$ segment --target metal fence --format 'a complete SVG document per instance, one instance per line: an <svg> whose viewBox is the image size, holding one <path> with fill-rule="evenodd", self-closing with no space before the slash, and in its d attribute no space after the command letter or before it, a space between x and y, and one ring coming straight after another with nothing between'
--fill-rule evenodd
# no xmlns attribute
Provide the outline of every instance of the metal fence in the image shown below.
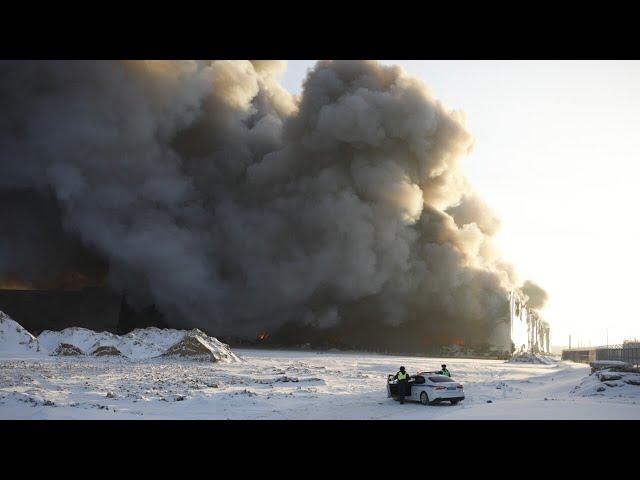
<svg viewBox="0 0 640 480"><path fill-rule="evenodd" d="M621 345L608 346L563 350L562 360L570 360L575 362L586 363L597 360L609 360L622 361L634 366L640 367L640 347L623 348Z"/></svg>
<svg viewBox="0 0 640 480"><path fill-rule="evenodd" d="M637 367L640 366L640 348L618 348L614 349L596 349L596 360L616 360L625 362Z"/></svg>

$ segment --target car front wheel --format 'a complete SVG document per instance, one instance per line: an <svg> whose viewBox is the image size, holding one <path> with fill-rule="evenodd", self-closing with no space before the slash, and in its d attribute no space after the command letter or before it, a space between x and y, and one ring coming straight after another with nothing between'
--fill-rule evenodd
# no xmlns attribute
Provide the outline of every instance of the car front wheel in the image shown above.
<svg viewBox="0 0 640 480"><path fill-rule="evenodd" d="M452 400L449 402L453 405L454 405L458 404L460 400Z"/></svg>
<svg viewBox="0 0 640 480"><path fill-rule="evenodd" d="M429 401L427 393L424 390L420 395L420 400L423 405L428 405L429 403Z"/></svg>

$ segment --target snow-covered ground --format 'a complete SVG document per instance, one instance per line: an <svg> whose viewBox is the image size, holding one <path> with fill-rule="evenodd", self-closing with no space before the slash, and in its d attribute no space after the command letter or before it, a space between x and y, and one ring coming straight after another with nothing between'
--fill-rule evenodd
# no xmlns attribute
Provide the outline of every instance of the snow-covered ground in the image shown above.
<svg viewBox="0 0 640 480"><path fill-rule="evenodd" d="M11 359L9 353L0 360L0 419L110 419L133 418L246 419L640 419L640 386L613 381L610 387L590 374L590 366L566 362L547 364L510 363L500 360L448 359L388 356L362 353L329 353L262 350L236 350L245 362L207 363L162 359L142 359L79 357L50 357ZM466 400L457 405L443 404L430 406L407 402L403 406L386 397L386 374L395 373L401 364L411 372L437 368L445 362L455 379L465 385Z"/></svg>

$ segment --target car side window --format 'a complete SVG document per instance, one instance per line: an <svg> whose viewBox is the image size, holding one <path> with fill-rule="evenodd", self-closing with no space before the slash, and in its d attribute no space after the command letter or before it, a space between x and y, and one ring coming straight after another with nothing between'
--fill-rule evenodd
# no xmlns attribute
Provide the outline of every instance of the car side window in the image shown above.
<svg viewBox="0 0 640 480"><path fill-rule="evenodd" d="M416 376L415 380L415 384L424 384L425 382L425 378L421 376Z"/></svg>

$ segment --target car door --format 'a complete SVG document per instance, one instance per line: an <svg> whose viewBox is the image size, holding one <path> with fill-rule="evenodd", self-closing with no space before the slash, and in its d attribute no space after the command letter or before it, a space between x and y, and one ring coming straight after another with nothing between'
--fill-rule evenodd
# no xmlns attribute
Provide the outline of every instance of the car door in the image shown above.
<svg viewBox="0 0 640 480"><path fill-rule="evenodd" d="M421 392L425 390L425 377L421 375L415 375L413 385L411 391L411 399L414 400L419 401Z"/></svg>

